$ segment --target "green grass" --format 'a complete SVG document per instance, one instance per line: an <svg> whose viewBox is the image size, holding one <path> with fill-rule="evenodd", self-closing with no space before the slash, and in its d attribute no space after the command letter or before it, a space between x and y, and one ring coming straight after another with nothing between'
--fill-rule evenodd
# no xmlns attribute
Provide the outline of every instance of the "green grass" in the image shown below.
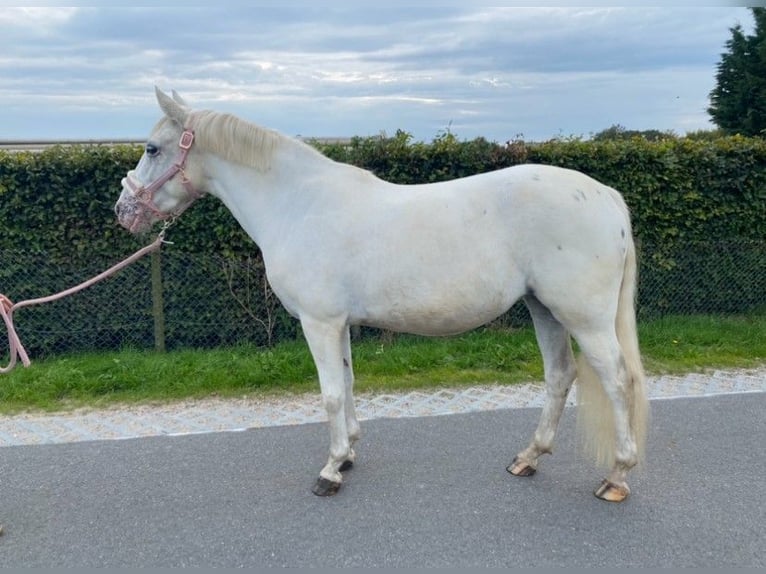
<svg viewBox="0 0 766 574"><path fill-rule="evenodd" d="M258 396L289 393L318 392L315 369L304 341L283 344L268 350L245 346L212 350L187 350L158 354L153 352L129 350L94 354L79 354L45 360L34 360L30 368L19 367L9 374L0 375L0 412L8 414L26 411L56 411L82 407L104 407L124 403L166 402L192 398ZM495 383L509 384L542 380L542 364L531 327L511 332L488 328L449 338L426 338L398 335L355 343L353 349L358 391L384 392ZM753 317L674 317L640 323L639 333L646 370L652 374L693 372L713 368L744 368L766 365L766 314Z"/></svg>
<svg viewBox="0 0 766 574"><path fill-rule="evenodd" d="M676 373L701 371L712 368L746 368L766 365L766 313L755 316L747 317L694 316L690 317L668 317L639 325L639 337L646 370L650 373Z"/></svg>

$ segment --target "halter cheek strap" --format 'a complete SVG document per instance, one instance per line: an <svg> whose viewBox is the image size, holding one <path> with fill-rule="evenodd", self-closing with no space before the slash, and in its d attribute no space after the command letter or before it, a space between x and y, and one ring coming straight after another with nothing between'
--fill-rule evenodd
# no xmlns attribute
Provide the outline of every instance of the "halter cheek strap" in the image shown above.
<svg viewBox="0 0 766 574"><path fill-rule="evenodd" d="M194 131L187 128L181 135L178 146L180 151L176 160L166 171L150 184L145 186L130 173L127 174L126 181L127 185L133 193L134 198L142 205L160 219L168 219L179 215L203 194L194 188L192 183L185 174L184 169L189 152L194 142ZM154 196L159 189L178 174L182 175L181 183L188 195L187 201L173 212L163 212L155 205Z"/></svg>

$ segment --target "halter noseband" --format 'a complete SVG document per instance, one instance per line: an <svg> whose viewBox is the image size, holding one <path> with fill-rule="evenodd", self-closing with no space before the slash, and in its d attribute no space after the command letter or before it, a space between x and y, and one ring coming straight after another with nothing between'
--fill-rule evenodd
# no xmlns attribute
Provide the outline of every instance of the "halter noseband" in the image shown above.
<svg viewBox="0 0 766 574"><path fill-rule="evenodd" d="M185 174L184 170L188 154L194 142L194 131L187 128L182 132L178 145L180 150L177 160L166 171L150 184L145 186L130 173L127 174L126 182L137 202L153 213L157 217L164 220L176 217L181 213L203 194L194 188L192 183ZM170 212L162 212L154 202L154 194L165 184L179 174L181 175L181 182L188 195L187 201L174 211Z"/></svg>

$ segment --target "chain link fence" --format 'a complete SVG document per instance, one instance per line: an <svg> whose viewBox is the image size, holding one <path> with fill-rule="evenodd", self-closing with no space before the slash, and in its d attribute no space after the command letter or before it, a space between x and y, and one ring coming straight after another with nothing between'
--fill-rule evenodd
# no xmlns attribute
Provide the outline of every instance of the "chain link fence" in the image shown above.
<svg viewBox="0 0 766 574"><path fill-rule="evenodd" d="M185 253L172 246L148 256L103 282L62 300L17 311L14 318L18 332L31 357L36 358L74 352L125 349L151 349L210 348L247 343L265 347L300 336L300 325L286 313L268 286L259 252L233 259L220 256ZM638 321L670 315L707 314L753 314L766 312L766 241L719 241L689 245L670 252L660 247L640 245ZM95 256L75 257L64 264L51 265L44 253L1 251L0 290L15 301L48 295L84 281L116 263ZM495 323L500 327L516 327L530 322L523 303L518 303ZM382 334L374 329L356 330L356 336L374 337Z"/></svg>

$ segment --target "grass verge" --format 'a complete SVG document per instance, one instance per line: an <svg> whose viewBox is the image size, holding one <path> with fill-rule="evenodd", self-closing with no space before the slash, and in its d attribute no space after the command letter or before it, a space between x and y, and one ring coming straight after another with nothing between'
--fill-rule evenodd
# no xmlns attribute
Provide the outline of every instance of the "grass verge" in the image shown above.
<svg viewBox="0 0 766 574"><path fill-rule="evenodd" d="M160 354L149 351L128 350L93 354L81 354L36 361L27 370L21 367L6 375L0 375L0 413L9 414L25 411L57 411L83 407L99 408L127 403L165 402L206 397L236 397L318 391L315 368L304 341L295 341L264 349L246 346L209 350L183 350ZM542 364L532 329L524 328L512 331L484 328L453 338L429 338L401 335L357 342L353 346L358 391L389 392L482 384L508 384L542 380ZM649 374L699 372L713 368L751 368L766 364L766 314L752 317L698 316L665 318L640 323L639 333L646 369Z"/></svg>

